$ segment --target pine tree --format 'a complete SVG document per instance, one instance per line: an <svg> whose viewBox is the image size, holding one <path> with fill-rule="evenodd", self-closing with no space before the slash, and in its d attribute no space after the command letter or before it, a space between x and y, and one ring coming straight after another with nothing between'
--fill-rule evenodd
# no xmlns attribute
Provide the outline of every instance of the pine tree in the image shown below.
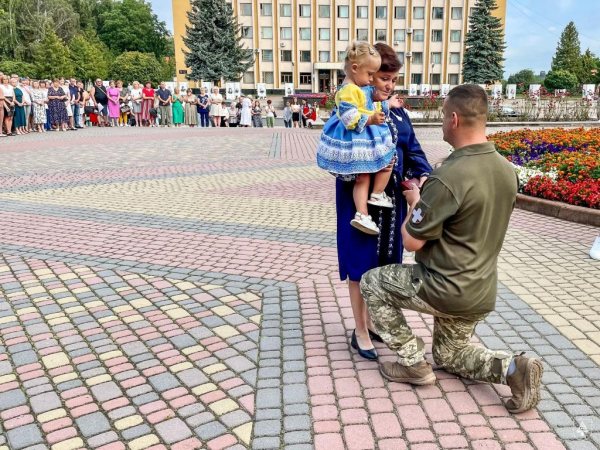
<svg viewBox="0 0 600 450"><path fill-rule="evenodd" d="M222 0L191 0L192 10L187 14L190 25L186 26L186 35L182 38L189 51L184 52L186 65L192 70L187 77L192 80L219 81L222 77L226 80L239 80L241 76L254 62L251 50L243 47L240 43L241 39L241 27L233 16L231 6Z"/></svg>
<svg viewBox="0 0 600 450"><path fill-rule="evenodd" d="M478 83L489 83L503 79L503 53L506 47L504 41L501 19L491 14L498 8L495 0L478 0L469 19L470 29L467 33L465 41L466 47L463 66L463 75L465 82Z"/></svg>
<svg viewBox="0 0 600 450"><path fill-rule="evenodd" d="M582 65L581 74L579 81L583 84L588 84L595 80L596 76L592 71L594 70L598 70L597 63L598 59L588 48L585 53L581 57L581 67Z"/></svg>
<svg viewBox="0 0 600 450"><path fill-rule="evenodd" d="M551 70L565 70L570 72L577 76L581 81L582 73L582 67L580 43L577 29L576 28L574 22L570 22L565 28L562 33L557 48L556 53L552 60Z"/></svg>

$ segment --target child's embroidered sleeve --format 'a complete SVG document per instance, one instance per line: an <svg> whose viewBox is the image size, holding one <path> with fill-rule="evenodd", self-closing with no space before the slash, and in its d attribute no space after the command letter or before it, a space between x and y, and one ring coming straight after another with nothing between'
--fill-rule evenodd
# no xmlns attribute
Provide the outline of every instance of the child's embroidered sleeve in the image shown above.
<svg viewBox="0 0 600 450"><path fill-rule="evenodd" d="M348 130L354 130L358 133L364 131L369 115L360 113L359 108L365 109L365 96L359 87L351 84L349 84L339 91L336 100L338 104L338 115L345 128Z"/></svg>
<svg viewBox="0 0 600 450"><path fill-rule="evenodd" d="M389 115L390 109L388 100L387 100L380 102L380 109L385 115L387 118Z"/></svg>

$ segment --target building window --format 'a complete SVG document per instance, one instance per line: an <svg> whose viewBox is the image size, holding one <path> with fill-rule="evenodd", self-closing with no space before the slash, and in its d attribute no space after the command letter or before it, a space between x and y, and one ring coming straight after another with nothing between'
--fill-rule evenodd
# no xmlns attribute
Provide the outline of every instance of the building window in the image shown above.
<svg viewBox="0 0 600 450"><path fill-rule="evenodd" d="M281 75L281 82L282 84L289 83L293 83L293 74L290 72L282 72Z"/></svg>
<svg viewBox="0 0 600 450"><path fill-rule="evenodd" d="M432 74L431 77L431 84L434 85L440 85L441 83L441 75L439 74Z"/></svg>
<svg viewBox="0 0 600 450"><path fill-rule="evenodd" d="M328 51L320 51L319 54L319 61L322 62L330 62L330 52Z"/></svg>
<svg viewBox="0 0 600 450"><path fill-rule="evenodd" d="M381 19L386 19L387 17L387 7L385 6L377 6L376 9L376 18Z"/></svg>
<svg viewBox="0 0 600 450"><path fill-rule="evenodd" d="M368 40L368 29L357 29L357 40L366 41Z"/></svg>
<svg viewBox="0 0 600 450"><path fill-rule="evenodd" d="M406 7L395 7L394 9L394 13L395 19L405 19L406 15Z"/></svg>
<svg viewBox="0 0 600 450"><path fill-rule="evenodd" d="M412 55L412 62L415 64L422 64L423 62L423 53L421 52L413 52Z"/></svg>
<svg viewBox="0 0 600 450"><path fill-rule="evenodd" d="M262 75L262 82L266 84L274 84L274 76L273 72L263 72Z"/></svg>
<svg viewBox="0 0 600 450"><path fill-rule="evenodd" d="M397 52L398 59L399 59L402 64L404 64L405 59L405 55L404 52Z"/></svg>
<svg viewBox="0 0 600 450"><path fill-rule="evenodd" d="M292 31L291 27L281 27L281 39L284 40L288 40L292 39Z"/></svg>
<svg viewBox="0 0 600 450"><path fill-rule="evenodd" d="M461 40L461 31L459 30L453 30L455 31L451 31L450 40L452 42L460 42Z"/></svg>
<svg viewBox="0 0 600 450"><path fill-rule="evenodd" d="M255 80L254 77L254 72L245 72L243 76L243 83L248 84L254 84Z"/></svg>
<svg viewBox="0 0 600 450"><path fill-rule="evenodd" d="M442 56L442 54L438 52L433 52L435 53L431 53L431 64L441 64Z"/></svg>
<svg viewBox="0 0 600 450"><path fill-rule="evenodd" d="M463 8L461 7L452 7L451 10L451 19L459 20L462 19L462 14Z"/></svg>
<svg viewBox="0 0 600 450"><path fill-rule="evenodd" d="M240 15L243 16L251 16L252 14L252 4L250 3L241 3L240 6Z"/></svg>
<svg viewBox="0 0 600 450"><path fill-rule="evenodd" d="M300 40L310 40L311 38L311 29L309 28L300 28Z"/></svg>
<svg viewBox="0 0 600 450"><path fill-rule="evenodd" d="M273 60L273 50L262 50L262 61L267 62L272 62Z"/></svg>
<svg viewBox="0 0 600 450"><path fill-rule="evenodd" d="M450 52L450 64L460 64L460 53L456 52L452 52L451 54Z"/></svg>
<svg viewBox="0 0 600 450"><path fill-rule="evenodd" d="M341 5L339 6L338 7L338 18L348 18L349 16L349 6L345 5Z"/></svg>
<svg viewBox="0 0 600 450"><path fill-rule="evenodd" d="M459 83L459 74L449 74L449 84L454 85L458 85Z"/></svg>
<svg viewBox="0 0 600 450"><path fill-rule="evenodd" d="M424 40L424 30L422 29L416 29L418 30L413 30L413 40L419 42L425 41Z"/></svg>
<svg viewBox="0 0 600 450"><path fill-rule="evenodd" d="M319 40L330 40L330 29L328 28L320 28L319 31Z"/></svg>
<svg viewBox="0 0 600 450"><path fill-rule="evenodd" d="M435 42L442 42L443 34L442 30L432 30L432 41Z"/></svg>
<svg viewBox="0 0 600 450"><path fill-rule="evenodd" d="M432 19L443 19L443 7L433 7L432 10Z"/></svg>
<svg viewBox="0 0 600 450"><path fill-rule="evenodd" d="M338 61L342 61L345 60L347 53L346 51L338 51Z"/></svg>
<svg viewBox="0 0 600 450"><path fill-rule="evenodd" d="M309 85L312 83L312 74L310 73L300 73L300 84L304 84Z"/></svg>
<svg viewBox="0 0 600 450"><path fill-rule="evenodd" d="M416 19L424 19L424 7L414 7L413 10L413 18Z"/></svg>
<svg viewBox="0 0 600 450"><path fill-rule="evenodd" d="M264 16L272 16L272 4L270 3L261 3L260 6L261 15Z"/></svg>
<svg viewBox="0 0 600 450"><path fill-rule="evenodd" d="M292 60L292 51L290 50L282 50L281 53L281 61L287 62L291 62Z"/></svg>
<svg viewBox="0 0 600 450"><path fill-rule="evenodd" d="M311 51L303 50L301 51L300 52L300 62L311 62Z"/></svg>
<svg viewBox="0 0 600 450"><path fill-rule="evenodd" d="M339 28L338 31L338 40L341 41L348 41L349 39L349 29L347 28Z"/></svg>
<svg viewBox="0 0 600 450"><path fill-rule="evenodd" d="M330 16L330 6L328 5L319 5L319 11L318 13L320 18L329 18Z"/></svg>
<svg viewBox="0 0 600 450"><path fill-rule="evenodd" d="M299 11L300 17L310 17L311 15L311 5L307 4L301 4L303 5L299 5Z"/></svg>
<svg viewBox="0 0 600 450"><path fill-rule="evenodd" d="M405 30L403 29L398 29L394 30L394 41L405 41Z"/></svg>
<svg viewBox="0 0 600 450"><path fill-rule="evenodd" d="M273 31L272 27L261 27L261 38L266 39L272 39L273 37Z"/></svg>
<svg viewBox="0 0 600 450"><path fill-rule="evenodd" d="M368 18L368 7L366 6L358 6L357 9L357 18Z"/></svg>
<svg viewBox="0 0 600 450"><path fill-rule="evenodd" d="M469 10L469 16L474 16L472 15L476 12L477 8L473 7L472 6Z"/></svg>
<svg viewBox="0 0 600 450"><path fill-rule="evenodd" d="M376 32L376 41L386 41L386 30L384 29L377 29Z"/></svg>
<svg viewBox="0 0 600 450"><path fill-rule="evenodd" d="M281 8L280 13L281 17L291 17L292 13L292 8L291 4L280 4Z"/></svg>
<svg viewBox="0 0 600 450"><path fill-rule="evenodd" d="M405 82L405 77L403 73L401 73L400 75L399 73L396 84L398 86L404 86Z"/></svg>
<svg viewBox="0 0 600 450"><path fill-rule="evenodd" d="M422 74L417 73L413 73L411 76L411 80L412 84L416 84L418 85L422 84Z"/></svg>
<svg viewBox="0 0 600 450"><path fill-rule="evenodd" d="M251 26L242 26L241 29L242 34L242 38L246 38L251 39L252 37L252 31L253 31Z"/></svg>

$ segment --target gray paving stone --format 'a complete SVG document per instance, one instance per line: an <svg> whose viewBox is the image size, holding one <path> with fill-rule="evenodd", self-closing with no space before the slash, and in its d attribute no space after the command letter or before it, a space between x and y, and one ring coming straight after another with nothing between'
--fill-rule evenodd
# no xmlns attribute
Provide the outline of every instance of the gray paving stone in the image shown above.
<svg viewBox="0 0 600 450"><path fill-rule="evenodd" d="M227 430L221 423L217 421L213 421L200 426L194 430L194 431L199 438L204 441L207 441L213 438L224 434Z"/></svg>
<svg viewBox="0 0 600 450"><path fill-rule="evenodd" d="M121 431L123 438L127 440L132 440L150 433L152 432L151 428L145 424L141 424L134 427L129 428Z"/></svg>
<svg viewBox="0 0 600 450"><path fill-rule="evenodd" d="M256 408L281 408L281 393L279 389L261 389L257 391L256 400Z"/></svg>
<svg viewBox="0 0 600 450"><path fill-rule="evenodd" d="M308 402L308 392L306 384L295 384L293 385L284 385L283 390L283 399L285 404L304 403Z"/></svg>
<svg viewBox="0 0 600 450"><path fill-rule="evenodd" d="M108 415L111 420L116 420L133 415L137 413L137 410L132 406L124 406L126 407L119 408L108 412Z"/></svg>
<svg viewBox="0 0 600 450"><path fill-rule="evenodd" d="M291 431L306 430L310 430L311 426L310 416L306 415L298 415L296 416L289 416L284 418L284 429L286 432Z"/></svg>
<svg viewBox="0 0 600 450"><path fill-rule="evenodd" d="M279 437L260 437L254 439L252 443L252 449L257 450L271 450L280 448L281 442Z"/></svg>
<svg viewBox="0 0 600 450"><path fill-rule="evenodd" d="M160 374L149 377L149 381L154 388L159 392L163 392L174 388L180 386L179 382L175 376L167 372L165 372Z"/></svg>
<svg viewBox="0 0 600 450"><path fill-rule="evenodd" d="M104 383L97 385L93 386L90 388L95 398L100 402L104 402L118 397L122 395L122 391L117 384L111 381L111 382Z"/></svg>
<svg viewBox="0 0 600 450"><path fill-rule="evenodd" d="M255 422L254 427L254 436L260 437L263 436L278 436L281 432L281 422L278 420L263 420Z"/></svg>
<svg viewBox="0 0 600 450"><path fill-rule="evenodd" d="M199 426L215 420L215 416L209 412L201 412L203 413L193 415L187 418L186 417L186 421L189 426L193 428L199 427Z"/></svg>
<svg viewBox="0 0 600 450"><path fill-rule="evenodd" d="M8 442L11 449L20 450L43 442L42 436L38 426L34 424L31 424L9 430L7 433Z"/></svg>
<svg viewBox="0 0 600 450"><path fill-rule="evenodd" d="M75 421L80 431L84 437L88 438L110 430L110 425L108 421L104 415L99 412L88 414L88 415L77 418Z"/></svg>
<svg viewBox="0 0 600 450"><path fill-rule="evenodd" d="M180 418L174 418L169 420L159 423L154 426L156 430L160 436L167 444L171 444L188 438L192 436L192 432L185 423Z"/></svg>
<svg viewBox="0 0 600 450"><path fill-rule="evenodd" d="M126 343L121 346L124 352L129 356L135 356L141 354L147 353L149 350L142 342L136 341L134 342Z"/></svg>
<svg viewBox="0 0 600 450"><path fill-rule="evenodd" d="M19 406L26 404L26 398L24 393L19 389L14 390L8 391L0 394L0 411L7 410Z"/></svg>
<svg viewBox="0 0 600 450"><path fill-rule="evenodd" d="M207 377L205 376L203 372L198 369L192 368L194 369L190 369L177 373L176 375L181 381L184 385L191 388L205 383L209 381Z"/></svg>
<svg viewBox="0 0 600 450"><path fill-rule="evenodd" d="M201 404L199 403L195 403L181 408L177 411L178 415L179 415L185 418L202 412L205 411L205 407Z"/></svg>
<svg viewBox="0 0 600 450"><path fill-rule="evenodd" d="M543 412L542 415L550 425L555 426L561 426L565 427L573 424L573 422L569 415L561 411L556 412Z"/></svg>
<svg viewBox="0 0 600 450"><path fill-rule="evenodd" d="M240 409L233 411L224 415L219 418L226 426L230 428L234 428L238 426L251 421L251 417L244 411Z"/></svg>

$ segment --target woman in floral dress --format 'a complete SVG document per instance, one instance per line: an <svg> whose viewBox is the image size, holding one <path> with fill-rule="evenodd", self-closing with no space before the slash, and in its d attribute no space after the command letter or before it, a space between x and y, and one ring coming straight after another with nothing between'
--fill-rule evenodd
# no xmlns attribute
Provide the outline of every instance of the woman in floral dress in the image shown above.
<svg viewBox="0 0 600 450"><path fill-rule="evenodd" d="M67 131L67 125L69 120L65 104L65 100L67 96L62 88L59 84L59 79L55 78L52 84L48 89L48 100L50 115L50 121L52 125L56 125L56 130Z"/></svg>
<svg viewBox="0 0 600 450"><path fill-rule="evenodd" d="M45 132L44 125L46 122L46 112L45 99L44 92L40 88L40 84L37 80L33 82L32 96L33 110L33 118L35 129L39 132Z"/></svg>

